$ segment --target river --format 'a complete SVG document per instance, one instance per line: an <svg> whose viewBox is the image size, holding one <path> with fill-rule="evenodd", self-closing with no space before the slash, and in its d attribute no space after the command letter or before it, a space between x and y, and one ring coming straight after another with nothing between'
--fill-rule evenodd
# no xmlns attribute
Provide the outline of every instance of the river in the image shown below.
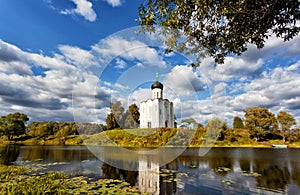
<svg viewBox="0 0 300 195"><path fill-rule="evenodd" d="M38 172L59 171L75 176L82 175L95 179L107 178L120 179L126 181L132 185L139 186L140 191L147 191L156 194L293 194L300 194L300 149L281 149L267 148L263 149L255 148L212 148L204 155L199 155L199 149L193 148L188 149L175 159L163 165L159 164L157 159L153 156L150 158L141 159L136 163L132 161L129 169L123 169L119 167L115 167L113 162L106 159L99 160L91 150L84 146L12 146L0 147L0 164L28 165L35 167L42 167ZM177 152L178 148L169 148L168 153ZM114 150L108 147L105 151L109 151L113 154ZM138 167L139 172L131 168ZM121 159L116 159L119 163ZM120 162L124 164L129 162Z"/></svg>

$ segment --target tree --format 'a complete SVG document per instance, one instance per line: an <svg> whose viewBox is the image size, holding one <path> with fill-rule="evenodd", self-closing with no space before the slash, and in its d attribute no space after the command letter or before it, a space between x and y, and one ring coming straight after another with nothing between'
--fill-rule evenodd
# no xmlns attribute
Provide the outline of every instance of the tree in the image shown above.
<svg viewBox="0 0 300 195"><path fill-rule="evenodd" d="M249 132L251 137L254 138L261 139L267 132L271 132L276 131L278 126L277 121L274 114L270 112L267 108L253 107L252 108L244 110L245 114L246 128L248 128L250 132Z"/></svg>
<svg viewBox="0 0 300 195"><path fill-rule="evenodd" d="M199 146L202 142L203 138L205 134L205 129L203 125L202 124L198 124L197 130L196 131L190 143L190 146Z"/></svg>
<svg viewBox="0 0 300 195"><path fill-rule="evenodd" d="M193 123L197 124L196 120L193 118L185 118L187 119L183 119L182 118L181 123Z"/></svg>
<svg viewBox="0 0 300 195"><path fill-rule="evenodd" d="M77 132L80 134L86 134L90 135L99 133L106 130L106 126L102 124L89 123L83 122L77 122L76 124Z"/></svg>
<svg viewBox="0 0 300 195"><path fill-rule="evenodd" d="M140 116L139 109L136 104L131 104L128 109L129 112L131 117L136 124L139 124L139 120Z"/></svg>
<svg viewBox="0 0 300 195"><path fill-rule="evenodd" d="M136 104L131 104L126 111L125 113L124 110L125 110L122 106L121 102L119 101L118 101L114 103L111 103L111 113L107 116L106 121L107 125L107 129L112 129L121 127L124 128L137 128L139 123L139 119L140 115L139 110Z"/></svg>
<svg viewBox="0 0 300 195"><path fill-rule="evenodd" d="M27 126L28 134L33 137L44 138L45 138L50 135L53 135L53 131L51 127L50 123L46 122L32 122Z"/></svg>
<svg viewBox="0 0 300 195"><path fill-rule="evenodd" d="M214 137L218 136L217 137L217 140L220 141L228 140L233 142L234 141L235 141L233 129L229 128L226 122L222 122L221 120L217 118L212 118L214 119L209 120L205 128L206 128L207 133L209 131L214 132Z"/></svg>
<svg viewBox="0 0 300 195"><path fill-rule="evenodd" d="M243 122L241 118L237 116L235 116L233 120L233 128L236 129L240 129L244 128L244 126Z"/></svg>
<svg viewBox="0 0 300 195"><path fill-rule="evenodd" d="M125 113L125 115L126 117L124 125L125 128L136 128L137 126L137 125L131 116L128 111Z"/></svg>
<svg viewBox="0 0 300 195"><path fill-rule="evenodd" d="M26 123L29 119L26 114L21 114L23 113L15 112L17 113L9 114L6 116L2 116L0 119L0 127L1 133L2 135L6 135L9 138L7 139L12 139L13 136L16 136L21 135L25 133L25 125Z"/></svg>
<svg viewBox="0 0 300 195"><path fill-rule="evenodd" d="M288 139L290 143L295 142L300 142L300 126L296 127L289 133L289 135Z"/></svg>
<svg viewBox="0 0 300 195"><path fill-rule="evenodd" d="M125 113L124 112L125 109L122 106L122 105L121 101L116 101L115 103L111 103L110 107L111 111L111 112L114 116L115 121L117 122L119 127L123 127L124 125L125 120L126 118L124 116Z"/></svg>
<svg viewBox="0 0 300 195"><path fill-rule="evenodd" d="M166 36L165 42L168 47L166 53L175 49L180 52L184 52L187 54L192 53L196 56L198 63L203 56L210 56L214 58L216 63L223 63L226 55L231 54L235 54L239 55L246 51L249 44L254 44L259 48L263 48L266 40L273 34L277 37L283 38L286 41L291 39L298 35L300 29L296 23L300 18L300 12L299 8L300 4L299 0L259 0L255 1L251 0L236 1L226 0L222 1L210 0L201 1L191 0L148 0L139 6L139 23L144 31L154 31L157 24L160 28L159 32ZM178 35L182 32L185 37Z"/></svg>
<svg viewBox="0 0 300 195"><path fill-rule="evenodd" d="M127 128L137 128L139 125L139 118L140 116L139 109L136 104L131 104L128 108L128 110L126 111L124 115L125 121L124 125L126 129Z"/></svg>
<svg viewBox="0 0 300 195"><path fill-rule="evenodd" d="M106 121L107 130L109 130L113 129L118 128L120 127L115 118L115 115L112 113L111 113L107 116Z"/></svg>
<svg viewBox="0 0 300 195"><path fill-rule="evenodd" d="M221 141L224 140L224 134L222 134L222 130L224 129L224 125L225 125L221 120L215 117L208 121L208 122L205 127L207 134L210 138L214 139L218 138L217 139Z"/></svg>
<svg viewBox="0 0 300 195"><path fill-rule="evenodd" d="M284 111L280 111L277 115L278 122L279 122L282 128L282 131L287 132L285 131L289 131L292 126L295 125L296 125L296 121L294 117L290 114Z"/></svg>

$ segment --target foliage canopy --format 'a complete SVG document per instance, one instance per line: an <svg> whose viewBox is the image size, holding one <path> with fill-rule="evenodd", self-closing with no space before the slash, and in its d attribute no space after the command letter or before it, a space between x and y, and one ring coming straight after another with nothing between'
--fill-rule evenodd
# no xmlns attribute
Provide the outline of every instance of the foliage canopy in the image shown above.
<svg viewBox="0 0 300 195"><path fill-rule="evenodd" d="M241 118L237 116L235 116L233 120L233 127L234 129L238 129L239 127L239 129L244 128L244 126L243 122Z"/></svg>
<svg viewBox="0 0 300 195"><path fill-rule="evenodd" d="M294 125L296 125L296 121L294 117L290 114L284 111L280 111L277 115L278 122L280 123L283 131L287 131L291 129L290 128Z"/></svg>
<svg viewBox="0 0 300 195"><path fill-rule="evenodd" d="M29 119L26 114L25 114L17 112L16 113L5 115L7 116L2 116L0 119L0 133L1 135L5 135L9 138L7 139L12 139L13 136L16 136L21 135L25 133L25 124Z"/></svg>
<svg viewBox="0 0 300 195"><path fill-rule="evenodd" d="M210 56L214 58L216 63L223 63L225 55L232 54L239 55L246 51L248 44L254 44L259 48L263 48L266 40L274 34L277 38L282 38L286 41L298 35L300 29L296 23L300 18L300 2L297 0L235 0L223 0L225 1L211 0L200 1L192 0L148 0L139 6L139 24L143 27L142 29L148 31L153 31L156 27L156 25L164 27L161 33L167 37L165 41L168 47L168 51L177 50L187 54L192 53L196 56L198 63L203 56ZM179 36L180 32L184 34L185 38ZM151 25L147 28L143 25Z"/></svg>
<svg viewBox="0 0 300 195"><path fill-rule="evenodd" d="M115 103L111 103L110 109L111 107L111 113L107 115L106 121L107 129L108 130L119 128L137 128L139 124L139 119L140 115L138 106L135 104L131 104L126 111L127 112L124 112L125 110L122 105L121 101L116 101Z"/></svg>
<svg viewBox="0 0 300 195"><path fill-rule="evenodd" d="M246 128L248 128L251 136L254 138L261 139L268 132L272 132L277 130L278 126L277 120L274 114L267 109L268 108L253 107L252 108L244 110L245 114L245 118Z"/></svg>

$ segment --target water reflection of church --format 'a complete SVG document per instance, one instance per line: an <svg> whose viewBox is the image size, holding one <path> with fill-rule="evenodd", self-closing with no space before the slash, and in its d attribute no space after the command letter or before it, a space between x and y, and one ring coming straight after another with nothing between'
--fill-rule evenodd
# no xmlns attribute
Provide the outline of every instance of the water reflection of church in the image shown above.
<svg viewBox="0 0 300 195"><path fill-rule="evenodd" d="M151 192L151 194L158 195L160 190L159 173L159 165L157 161L153 161L153 159L148 156L144 156L139 159L139 169L138 180L139 190L142 192Z"/></svg>
<svg viewBox="0 0 300 195"><path fill-rule="evenodd" d="M176 193L178 185L176 181L176 171L166 175L161 173L162 170L178 170L176 162L172 162L163 166L159 167L159 161L155 155L141 155L139 159L138 165L138 171L134 171L121 169L117 168L106 163L103 163L101 169L102 170L101 174L105 176L105 178L114 179L119 179L123 180L127 182L132 186L137 186L139 191L149 193L155 195L170 195Z"/></svg>
<svg viewBox="0 0 300 195"><path fill-rule="evenodd" d="M177 170L177 166L176 163L167 164L167 165L160 167L159 164L157 157L154 155L145 155L140 158L139 161L138 185L141 192L148 192L154 195L168 195L173 194L175 193L177 188L177 183L173 179L177 177L175 173L168 174L170 175L162 176L160 173L160 169ZM174 178L171 180L167 180L171 178ZM164 181L169 181L167 182Z"/></svg>

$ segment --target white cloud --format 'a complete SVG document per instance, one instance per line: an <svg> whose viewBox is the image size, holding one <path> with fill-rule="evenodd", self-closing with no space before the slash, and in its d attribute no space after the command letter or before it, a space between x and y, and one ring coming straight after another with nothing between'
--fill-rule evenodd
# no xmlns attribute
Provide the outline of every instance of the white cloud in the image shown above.
<svg viewBox="0 0 300 195"><path fill-rule="evenodd" d="M150 89L141 88L136 90L130 95L130 97L129 98L131 102L136 103L138 105L141 103L139 102L145 101L149 99L151 99L152 96L151 91Z"/></svg>
<svg viewBox="0 0 300 195"><path fill-rule="evenodd" d="M197 92L199 91L203 91L204 89L203 83L202 83L200 78L197 74L197 73L193 71L192 67L184 66L177 65L172 69L170 73L167 74L164 80L164 85L165 85L172 89L177 95L182 96L189 96L193 95Z"/></svg>
<svg viewBox="0 0 300 195"><path fill-rule="evenodd" d="M116 60L116 64L115 68L119 69L123 69L127 67L127 66L126 62L118 58Z"/></svg>
<svg viewBox="0 0 300 195"><path fill-rule="evenodd" d="M140 68L145 68L145 66L141 63L139 62L135 65Z"/></svg>
<svg viewBox="0 0 300 195"><path fill-rule="evenodd" d="M117 7L122 5L122 4L121 0L104 0L113 7Z"/></svg>
<svg viewBox="0 0 300 195"><path fill-rule="evenodd" d="M72 0L76 5L76 9L74 10L75 12L76 13L83 16L86 19L92 22L96 20L97 15L96 14L92 8L92 3L86 0Z"/></svg>
<svg viewBox="0 0 300 195"><path fill-rule="evenodd" d="M253 79L255 77L259 77L265 67L264 66L271 61L282 58L287 57L298 57L300 54L299 46L300 42L300 36L294 38L293 40L285 42L281 39L279 39L272 35L265 43L265 47L261 49L257 49L255 45L249 45L247 51L240 56L229 56L225 57L224 64L218 65L216 68L214 65L214 60L211 58L204 58L201 63L200 67L198 69L203 79L205 79L207 83L215 81L230 81L236 79L248 80L247 78Z"/></svg>
<svg viewBox="0 0 300 195"><path fill-rule="evenodd" d="M32 75L33 73L30 66L28 64L21 62L15 61L11 61L13 62L0 62L0 72L4 72L8 74L12 74L27 75Z"/></svg>
<svg viewBox="0 0 300 195"><path fill-rule="evenodd" d="M231 107L230 110L240 110L254 106L257 106L269 108L272 112L276 113L281 109L292 113L296 113L300 108L300 99L297 97L300 97L300 92L299 88L300 84L300 72L299 67L300 61L296 62L296 63L286 67L278 67L272 70L269 74L265 74L265 77L254 79L249 83L244 83L244 90L245 92L232 98L228 103L227 106ZM299 115L294 117L298 117L299 121Z"/></svg>
<svg viewBox="0 0 300 195"><path fill-rule="evenodd" d="M15 63L21 63L25 64L29 67L33 64L36 66L40 66L40 67L57 69L70 70L74 70L74 67L66 62L64 60L61 55L55 54L54 57L45 56L42 54L40 54L25 52L13 45L0 40L0 61L9 63L10 64L14 62ZM29 71L28 69L27 72Z"/></svg>
<svg viewBox="0 0 300 195"><path fill-rule="evenodd" d="M0 39L0 59L7 62L14 61L21 59L24 57L24 52L22 51L17 47L8 43L7 43Z"/></svg>
<svg viewBox="0 0 300 195"><path fill-rule="evenodd" d="M166 62L163 59L158 53L155 49L150 47L144 43L136 40L132 41L127 40L120 37L110 36L112 37L110 37L99 42L97 45L93 46L93 50L98 57L104 64L111 62L109 61L116 57L121 57L127 60L137 60L141 62L143 64L145 64L149 66L156 66L162 68L166 68L167 66Z"/></svg>
<svg viewBox="0 0 300 195"><path fill-rule="evenodd" d="M24 51L13 45L0 40L0 103L1 109L0 114L4 115L10 112L19 111L30 114L31 118L35 120L73 120L73 110L76 114L75 120L86 121L103 121L109 111L108 105L113 94L127 103L135 103L139 106L139 102L151 98L151 89L139 89L132 92L128 98L115 95L124 90L130 91L127 83L122 85L105 82L103 87L97 85L100 81L97 74L86 69L93 65L103 64L103 60L115 60L117 66L114 68L126 68L132 60L140 70L145 70L150 66L154 69L167 67L167 61L154 49L139 41L131 41L118 37L111 37L92 47L92 51L87 51L75 46L62 45L58 47L60 53L55 53L51 56ZM163 69L162 80L164 87L164 97L174 102L176 116L184 118L192 117L203 124L213 116L222 113L221 120L231 121L235 115L244 116L243 109L255 106L267 107L274 113L283 110L290 112L300 122L300 69L300 61L293 63L293 60L299 58L296 50L288 47L295 47L296 41L282 44L276 40L271 39L266 45L266 49L259 51L251 47L244 55L237 57L226 57L225 64L217 67L213 67L213 60L209 58L204 59L199 69L195 71L191 67L178 65L167 69ZM211 89L213 93L212 97L196 100L183 100L178 96L190 96L203 89L205 84L213 84ZM288 62L276 62L281 66L264 69L266 64L271 60L275 52L280 56L295 56ZM37 74L33 68L40 68L41 74ZM225 89L229 90L227 94L223 94ZM259 74L259 77L252 76ZM75 110L71 107L75 105Z"/></svg>
<svg viewBox="0 0 300 195"><path fill-rule="evenodd" d="M93 4L89 1L85 0L72 0L76 7L75 9L69 9L61 10L60 13L66 15L70 15L77 14L82 16L87 20L91 22L94 22L96 20L97 16L97 15L93 9L92 8Z"/></svg>
<svg viewBox="0 0 300 195"><path fill-rule="evenodd" d="M252 74L260 68L261 68L263 64L263 60L262 59L258 59L258 60L252 63L249 62L240 57L234 57L236 58L230 57L226 57L223 65L219 65L217 68L217 72L218 70L220 74L225 75L226 75L227 78L231 78L234 76L240 75L239 76Z"/></svg>
<svg viewBox="0 0 300 195"><path fill-rule="evenodd" d="M66 58L66 61L69 63L76 65L76 66L87 67L94 65L97 65L97 62L95 58L90 52L79 48L80 47L64 45L60 45L58 48L63 54Z"/></svg>
<svg viewBox="0 0 300 195"><path fill-rule="evenodd" d="M226 83L222 82L220 83L219 83L215 86L214 87L214 94L218 94L219 96L224 95L225 95L224 92L227 86Z"/></svg>
<svg viewBox="0 0 300 195"><path fill-rule="evenodd" d="M247 51L240 56L230 56L225 58L225 63L216 67L214 65L213 59L209 58L205 58L198 69L198 73L202 82L212 86L215 83L221 81L222 86L215 85L215 90L219 88L221 93L225 86L229 93L223 94L214 93L212 97L215 103L212 107L202 106L209 113L213 113L216 109L223 113L223 118L230 123L235 115L243 117L244 115L243 109L249 108L253 106L259 106L268 108L275 114L280 110L284 110L289 112L294 115L298 122L300 122L300 101L300 94L299 90L300 82L300 61L293 64L289 64L299 58L300 52L299 48L300 36L290 41L285 42L272 36L266 43L264 49L258 50L255 46L250 45ZM200 113L194 110L193 112L189 110L188 114L197 118L203 118L204 113ZM274 68L274 64L279 66ZM197 101L201 104L202 100ZM287 61L283 61L284 57Z"/></svg>
<svg viewBox="0 0 300 195"><path fill-rule="evenodd" d="M97 118L99 111L104 109L109 105L111 90L103 87L96 86L99 81L99 77L89 72L85 71L74 65L78 64L88 66L94 59L89 52L80 49L76 47L64 46L60 46L60 50L63 52L64 56L59 54L54 54L53 57L23 51L15 46L1 41L0 44L0 104L3 110L0 113L4 115L15 111L27 113L32 120L47 120L70 121L74 120L72 106L83 106L80 114L79 120L98 121L103 119ZM82 56L87 56L87 61L79 61ZM40 69L41 73L36 74L36 70L32 70L33 67ZM74 94L78 95L74 100ZM78 55L77 58L71 55ZM73 101L79 99L82 101ZM124 86L116 86L120 88Z"/></svg>

